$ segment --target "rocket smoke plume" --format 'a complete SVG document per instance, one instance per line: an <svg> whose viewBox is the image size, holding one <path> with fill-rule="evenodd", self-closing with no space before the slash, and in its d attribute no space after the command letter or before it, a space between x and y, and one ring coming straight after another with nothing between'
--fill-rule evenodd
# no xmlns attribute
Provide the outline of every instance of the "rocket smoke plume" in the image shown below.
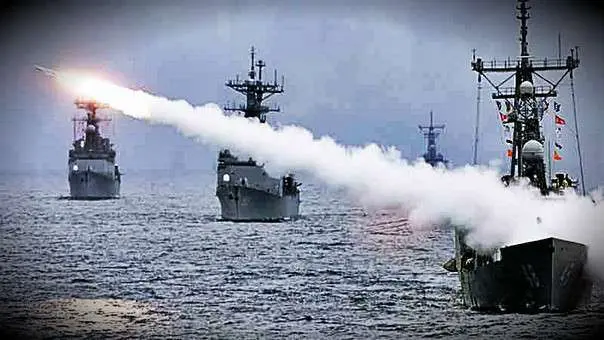
<svg viewBox="0 0 604 340"><path fill-rule="evenodd" d="M251 155L260 161L268 162L273 169L307 172L330 185L345 189L365 204L375 207L397 207L406 213L413 224L446 223L467 228L470 232L468 242L473 246L483 249L529 241L545 237L557 237L586 244L589 248L589 266L600 278L604 278L604 206L601 192L591 197L582 197L571 193L555 199L544 199L536 190L526 186L503 187L496 169L466 166L450 170L432 167L422 162L410 163L400 158L400 153L393 148L385 149L374 144L358 147L338 145L331 137L316 138L308 130L294 126L287 126L277 129L257 121L235 116L226 116L216 104L209 104L195 107L183 100L171 100L141 91L135 91L79 73L66 71L56 73L55 79L76 95L102 102L131 117L174 126L187 136L197 138L203 142L230 148L234 151Z"/></svg>

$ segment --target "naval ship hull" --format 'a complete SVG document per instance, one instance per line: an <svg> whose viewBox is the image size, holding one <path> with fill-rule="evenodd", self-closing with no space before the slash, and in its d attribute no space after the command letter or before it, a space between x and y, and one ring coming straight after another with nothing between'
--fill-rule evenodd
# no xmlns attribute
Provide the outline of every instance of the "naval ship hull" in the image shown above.
<svg viewBox="0 0 604 340"><path fill-rule="evenodd" d="M221 209L221 220L228 221L246 222L255 221L271 221L276 222L295 218L299 216L300 192L298 188L301 184L295 181L293 173L279 178L274 178L266 172L263 165L258 165L251 157L246 161L242 161L225 149L220 152L218 160L216 195L219 201Z"/></svg>
<svg viewBox="0 0 604 340"><path fill-rule="evenodd" d="M116 177L89 171L71 171L68 177L70 189L70 198L78 200L91 200L106 199L119 198L120 188L120 182Z"/></svg>
<svg viewBox="0 0 604 340"><path fill-rule="evenodd" d="M500 259L495 260L491 257L478 255L468 256L467 247L463 242L463 233L455 231L456 254L455 263L461 286L461 293L464 305L476 310L504 312L566 312L574 309L590 298L592 283L584 271L587 258L587 249L585 245L554 238L548 238L506 247L500 249Z"/></svg>
<svg viewBox="0 0 604 340"><path fill-rule="evenodd" d="M249 222L254 221L281 221L296 218L299 214L299 192L294 194L282 196L264 191L243 186L233 185L231 186L223 186L217 189L217 196L221 206L221 219L227 221Z"/></svg>

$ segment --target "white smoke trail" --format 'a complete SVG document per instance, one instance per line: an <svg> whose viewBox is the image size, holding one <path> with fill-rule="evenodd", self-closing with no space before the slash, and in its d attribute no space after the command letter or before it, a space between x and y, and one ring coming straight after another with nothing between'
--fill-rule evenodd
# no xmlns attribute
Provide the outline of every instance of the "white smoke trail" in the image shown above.
<svg viewBox="0 0 604 340"><path fill-rule="evenodd" d="M195 107L182 100L171 100L141 91L135 91L75 73L61 72L56 79L77 95L103 102L127 115L152 122L175 126L185 135L251 155L261 161L267 161L275 168L308 172L330 185L345 188L365 203L375 206L398 206L409 213L410 218L418 222L431 223L449 222L470 229L469 242L475 247L488 248L533 240L544 237L557 237L589 245L590 266L604 279L604 239L603 234L604 206L584 197L570 194L558 199L543 199L536 190L526 186L503 187L496 169L466 166L452 170L436 169L424 163L410 164L401 158L395 149L384 149L374 144L363 147L340 146L330 137L315 138L308 130L293 125L278 129L246 118L225 115L217 105L211 104Z"/></svg>

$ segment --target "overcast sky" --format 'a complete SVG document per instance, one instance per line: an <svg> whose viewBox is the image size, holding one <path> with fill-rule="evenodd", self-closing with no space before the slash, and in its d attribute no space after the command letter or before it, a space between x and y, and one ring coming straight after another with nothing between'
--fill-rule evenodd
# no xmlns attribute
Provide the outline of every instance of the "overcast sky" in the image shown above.
<svg viewBox="0 0 604 340"><path fill-rule="evenodd" d="M476 75L469 69L473 48L486 59L519 56L519 28L514 1L431 0L427 1L374 1L346 6L341 3L290 5L286 2L248 1L227 2L221 1L128 1L54 2L5 7L0 23L0 73L3 79L0 88L0 170L66 169L67 153L72 141L71 116L76 112L72 99L47 78L33 71L33 63L56 68L89 68L125 86L142 87L156 94L185 99L194 104L213 102L220 104L244 98L224 86L224 82L237 74L244 76L249 66L249 48L253 44L271 72L274 67L286 77L285 93L270 100L283 108L270 121L304 126L318 135L328 134L345 144L362 144L370 142L397 146L407 159L421 156L426 145L416 125L427 123L432 109L437 122L447 126L438 143L442 152L458 166L471 162L476 104ZM562 36L563 55L574 45L580 45L581 64L575 75L579 124L588 188L604 183L604 94L602 63L604 56L604 19L588 5L569 6L566 1L531 1L528 41L530 54L552 58L557 56L558 31ZM210 171L215 167L217 147L199 144L178 134L173 128L151 125L120 116L115 119L115 133L106 128L118 151L118 162L123 169L168 169L174 166ZM483 90L479 159L483 164L493 159L506 160L502 131L489 90ZM555 164L578 172L574 140L570 129L562 138L564 160ZM568 81L560 89L561 113L573 127Z"/></svg>

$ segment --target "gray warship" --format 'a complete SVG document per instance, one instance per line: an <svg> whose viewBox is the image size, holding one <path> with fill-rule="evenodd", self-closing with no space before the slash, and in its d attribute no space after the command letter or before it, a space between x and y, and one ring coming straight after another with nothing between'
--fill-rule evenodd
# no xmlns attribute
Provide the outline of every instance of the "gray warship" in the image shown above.
<svg viewBox="0 0 604 340"><path fill-rule="evenodd" d="M463 303L473 309L506 312L566 312L574 309L591 296L592 282L584 269L587 259L587 247L583 244L551 237L486 251L474 249L466 243L467 230L458 226L454 229L455 247L455 257L445 264L445 269L458 273ZM576 190L577 182L566 182L566 189L559 186L559 180L569 176L559 174L548 182L545 169L544 148L545 137L540 124L547 106L547 98L557 96L556 88L566 76L570 75L572 96L574 103L573 71L579 64L577 49L571 49L569 57L562 58L560 51L558 58L538 60L529 55L527 39L528 0L519 0L517 6L521 37L521 54L517 60L495 61L484 61L474 55L471 65L473 71L477 72L479 88L482 77L495 89L492 98L503 100L511 107L505 123L513 125L510 173L502 176L503 185L515 185L522 176L541 192L545 199L552 199L568 190ZM496 84L486 75L491 72L504 74L511 73L502 83ZM550 81L541 74L546 71L557 71L563 73L557 81ZM516 86L507 88L501 86L514 77ZM534 86L534 78L540 79L546 85Z"/></svg>
<svg viewBox="0 0 604 340"><path fill-rule="evenodd" d="M220 203L221 209L221 219L227 221L279 221L295 218L299 215L300 193L299 184L292 173L280 178L274 178L268 175L263 165L259 165L254 159L241 160L227 149L222 149L218 155L216 195ZM255 62L255 52L252 46L251 51L251 64L247 80L240 80L238 76L233 80L227 81L226 86L246 96L246 104L237 106L225 106L223 110L243 113L244 117L257 119L262 123L266 123L266 114L270 112L280 112L279 107L273 108L263 105L263 101L273 95L283 93L283 77L280 84L277 83L277 71L274 72L274 79L273 83L262 81L262 70L266 65L262 59Z"/></svg>
<svg viewBox="0 0 604 340"><path fill-rule="evenodd" d="M75 103L77 108L85 110L86 114L85 118L77 117L73 118L74 137L73 148L69 150L69 158L68 162L69 172L68 177L71 199L88 200L118 198L120 193L121 174L117 164L115 164L116 153L109 139L101 136L99 129L99 122L111 120L107 118L101 118L97 116L97 110L108 106L93 101L77 99ZM84 136L77 138L77 123L84 123Z"/></svg>
<svg viewBox="0 0 604 340"><path fill-rule="evenodd" d="M434 112L430 111L430 124L426 126L422 125L419 125L419 129L426 139L427 149L423 156L424 161L434 167L439 166L437 165L441 164L446 167L449 165L449 161L437 150L436 140L442 131L444 131L445 125L443 124L434 125L433 118L433 113Z"/></svg>

